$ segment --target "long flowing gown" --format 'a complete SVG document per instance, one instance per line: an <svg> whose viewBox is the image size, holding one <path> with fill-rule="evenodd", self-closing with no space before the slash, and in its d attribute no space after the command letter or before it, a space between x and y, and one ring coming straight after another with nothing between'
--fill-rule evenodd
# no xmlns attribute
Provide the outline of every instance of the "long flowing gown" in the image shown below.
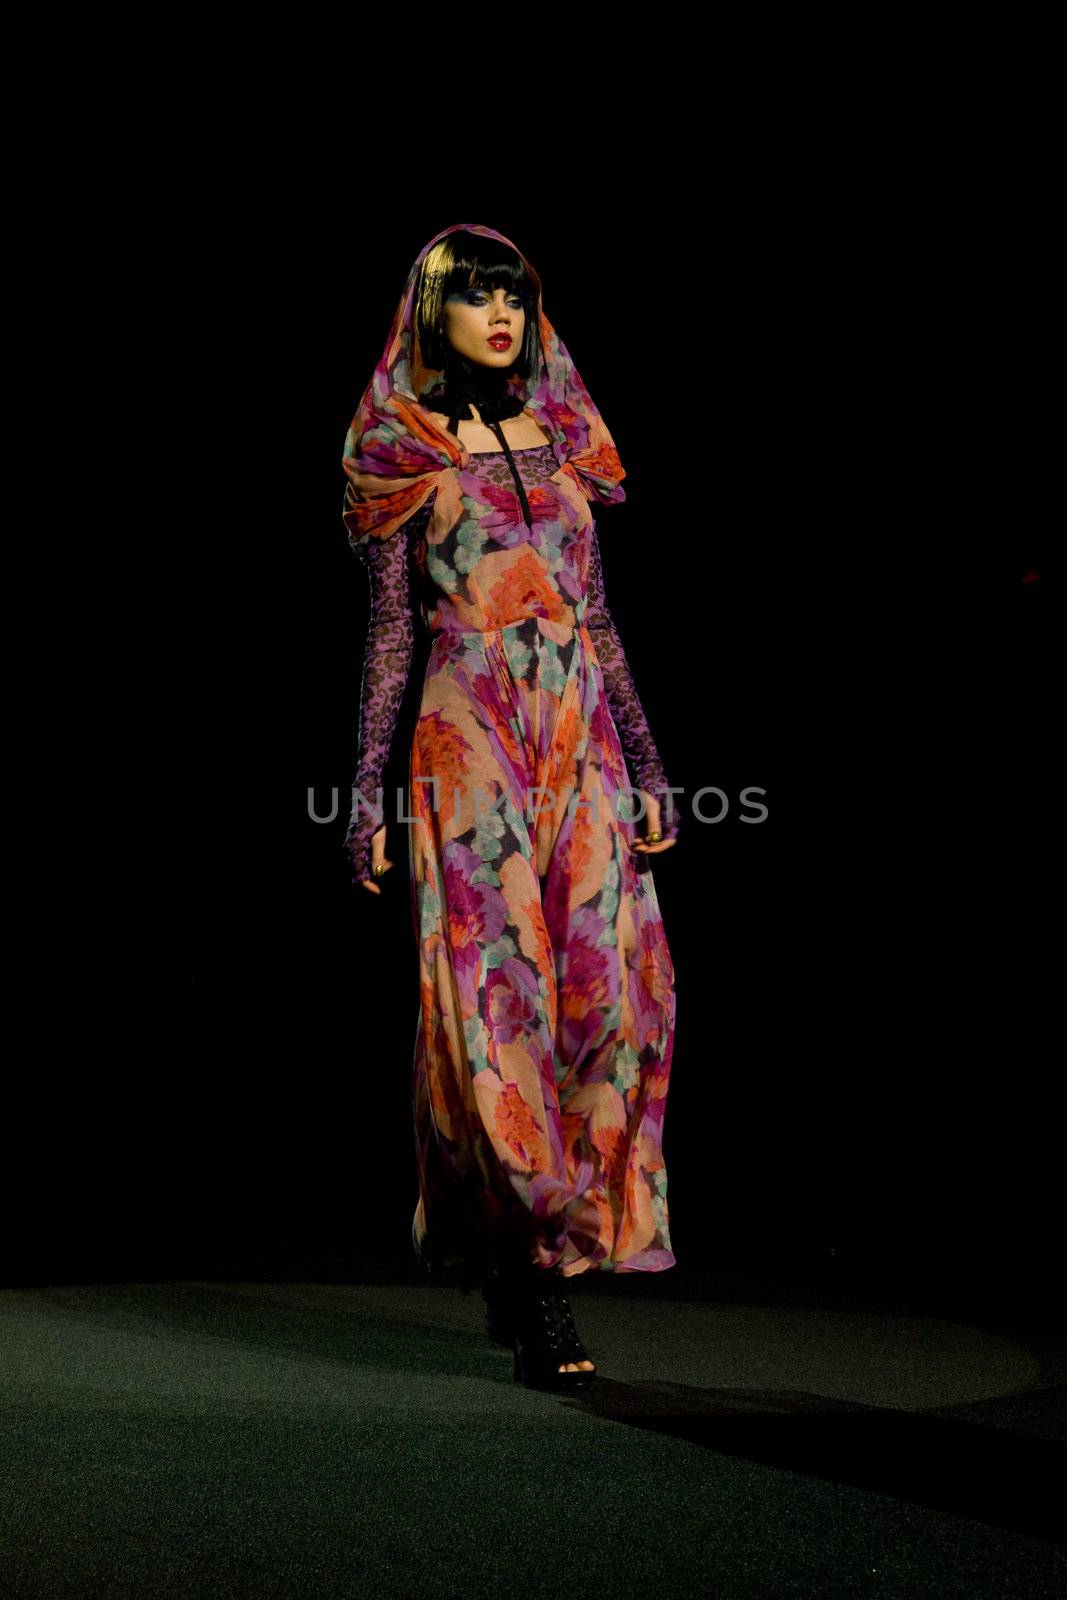
<svg viewBox="0 0 1067 1600"><path fill-rule="evenodd" d="M633 813L627 755L635 785L662 792L666 782L604 594L596 523L560 491L557 456L549 444L511 451L526 492L532 526L527 525L504 451L472 453L460 480L463 514L439 544L428 539L432 497L393 539L367 543L372 576L371 642L364 674L359 774L365 795L379 777L407 672L416 607L433 638L410 753L409 861L412 917L418 943L420 1012L414 1051L413 1103L419 1196L411 1228L416 1257L429 1270L458 1262L476 1270L516 1258L571 1275L589 1270L658 1271L675 1265L669 1234L663 1128L675 1028L675 977L649 859L630 847L642 833ZM676 837L677 821L665 810L664 834Z"/></svg>

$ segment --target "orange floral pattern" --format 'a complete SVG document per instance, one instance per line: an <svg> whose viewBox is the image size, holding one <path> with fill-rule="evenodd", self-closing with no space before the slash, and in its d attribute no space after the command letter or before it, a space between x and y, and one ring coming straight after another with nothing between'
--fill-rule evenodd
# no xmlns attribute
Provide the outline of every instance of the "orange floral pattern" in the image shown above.
<svg viewBox="0 0 1067 1600"><path fill-rule="evenodd" d="M657 1271L673 1266L661 1139L675 1030L674 974L649 860L631 851L638 825L628 820L628 774L586 611L593 531L589 499L552 444L513 452L533 515L527 525L504 453L471 454L440 487L463 511L442 538L428 507L412 550L422 615L433 636L411 752L410 860L413 916L419 948L421 1011L415 1057L414 1100L419 1195L411 1231L416 1254L427 1266L457 1262L480 1267L515 1254L570 1275L590 1270Z"/></svg>

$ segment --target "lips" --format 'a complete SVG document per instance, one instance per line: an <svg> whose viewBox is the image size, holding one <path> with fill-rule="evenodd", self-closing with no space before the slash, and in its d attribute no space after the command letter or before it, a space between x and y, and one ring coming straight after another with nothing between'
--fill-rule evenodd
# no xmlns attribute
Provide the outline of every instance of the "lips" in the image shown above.
<svg viewBox="0 0 1067 1600"><path fill-rule="evenodd" d="M499 349L506 349L510 347L512 343L511 335L505 334L496 334L489 337L488 341L492 347Z"/></svg>

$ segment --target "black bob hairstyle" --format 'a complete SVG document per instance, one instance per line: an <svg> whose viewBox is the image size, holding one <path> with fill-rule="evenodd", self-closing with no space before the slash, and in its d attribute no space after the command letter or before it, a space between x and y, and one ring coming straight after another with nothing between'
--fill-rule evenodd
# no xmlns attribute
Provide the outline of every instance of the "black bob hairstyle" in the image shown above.
<svg viewBox="0 0 1067 1600"><path fill-rule="evenodd" d="M530 263L511 246L489 237L457 229L432 247L422 262L414 299L414 321L423 362L428 368L445 371L451 363L451 348L444 330L444 306L450 296L478 287L489 289L500 287L520 297L525 314L525 330L521 350L507 372L537 382L544 362L537 311L541 290L540 278Z"/></svg>

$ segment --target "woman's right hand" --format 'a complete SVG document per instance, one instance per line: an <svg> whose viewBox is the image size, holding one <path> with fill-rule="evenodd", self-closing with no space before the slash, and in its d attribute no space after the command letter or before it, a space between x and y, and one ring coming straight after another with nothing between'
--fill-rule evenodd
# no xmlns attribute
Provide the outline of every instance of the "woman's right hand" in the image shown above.
<svg viewBox="0 0 1067 1600"><path fill-rule="evenodd" d="M372 868L384 867L385 873L396 864L385 857L385 850L387 827L383 824L371 837L371 862ZM366 890L375 894L381 894L380 884L375 877L358 880ZM383 871L380 875L385 876Z"/></svg>

